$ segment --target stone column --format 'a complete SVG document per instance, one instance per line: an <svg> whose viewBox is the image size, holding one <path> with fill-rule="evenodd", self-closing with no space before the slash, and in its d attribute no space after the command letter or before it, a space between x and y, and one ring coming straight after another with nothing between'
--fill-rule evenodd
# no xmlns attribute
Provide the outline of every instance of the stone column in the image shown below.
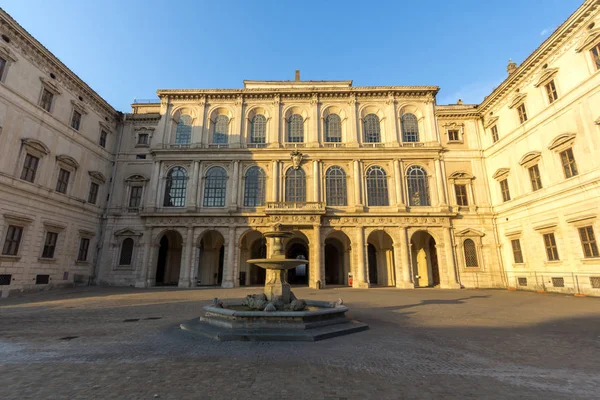
<svg viewBox="0 0 600 400"><path fill-rule="evenodd" d="M198 115L197 122L196 120L192 129L192 143L194 143L201 146L202 141L203 141L205 120L204 122L206 103L206 98L202 98L198 105ZM194 135L195 131L197 133Z"/></svg>
<svg viewBox="0 0 600 400"><path fill-rule="evenodd" d="M448 276L448 280L447 278L449 288L461 288L458 278L456 268L456 263L454 257L454 250L451 237L450 228L445 227L443 230L444 244L444 248L446 263L446 269ZM438 245L438 250L440 247Z"/></svg>
<svg viewBox="0 0 600 400"><path fill-rule="evenodd" d="M366 274L365 251L365 245L364 232L363 228L359 226L357 229L357 241L355 246L357 254L357 270L356 276L353 280L353 287L358 288L368 288L369 284L366 280Z"/></svg>
<svg viewBox="0 0 600 400"><path fill-rule="evenodd" d="M312 254L312 262L309 263L309 267L313 274L314 280L310 282L312 288L319 289L323 288L325 284L323 277L323 271L324 265L321 259L322 257L322 249L321 238L320 225L313 226L313 231Z"/></svg>
<svg viewBox="0 0 600 400"><path fill-rule="evenodd" d="M149 262L152 249L152 230L151 228L144 231L145 240L142 261L142 265L140 266L140 270L138 278L136 279L135 286L139 288L148 287L147 277L149 273Z"/></svg>
<svg viewBox="0 0 600 400"><path fill-rule="evenodd" d="M237 211L238 203L238 198L239 176L239 161L235 160L233 163L233 176L231 184L231 190L230 205L229 207L230 211Z"/></svg>
<svg viewBox="0 0 600 400"><path fill-rule="evenodd" d="M281 201L279 199L279 161L275 159L272 163L272 192L273 190L272 197L272 201L275 202Z"/></svg>
<svg viewBox="0 0 600 400"><path fill-rule="evenodd" d="M229 142L231 148L241 148L241 137L243 130L243 124L244 120L243 116L243 110L244 106L243 97L240 95L236 102L235 101L234 117L231 122L230 136L231 138Z"/></svg>
<svg viewBox="0 0 600 400"><path fill-rule="evenodd" d="M320 188L320 160L314 160L313 163L313 198L315 202L317 202L321 201Z"/></svg>
<svg viewBox="0 0 600 400"><path fill-rule="evenodd" d="M311 101L312 109L311 116L312 120L309 125L310 125L309 132L310 143L307 145L310 147L319 147L319 115L318 117L319 109L319 101L317 95L315 95Z"/></svg>
<svg viewBox="0 0 600 400"><path fill-rule="evenodd" d="M235 240L235 235L236 227L230 227L229 230L228 240L227 247L227 252L226 265L224 266L222 286L224 288L233 288L234 259L235 247L236 249Z"/></svg>
<svg viewBox="0 0 600 400"><path fill-rule="evenodd" d="M362 177L362 173L359 160L354 160L353 162L354 170L354 174L353 172L354 178L354 204L356 211L360 211L364 210L364 205L362 199L361 192L362 194L361 188L363 181Z"/></svg>
<svg viewBox="0 0 600 400"><path fill-rule="evenodd" d="M443 176L440 164L440 160L438 159L434 161L436 180L437 191L439 194L439 206L447 206L448 202L444 182L445 177Z"/></svg>
<svg viewBox="0 0 600 400"><path fill-rule="evenodd" d="M149 208L153 208L160 204L158 201L159 196L156 194L160 192L160 161L155 161L152 168L152 173L148 187L148 193L147 198L148 203L147 204Z"/></svg>
<svg viewBox="0 0 600 400"><path fill-rule="evenodd" d="M271 133L271 143L269 143L269 147L279 148L281 145L280 127L281 123L280 102L279 96L275 96L277 97L273 101L273 129Z"/></svg>
<svg viewBox="0 0 600 400"><path fill-rule="evenodd" d="M193 210L197 207L198 190L199 174L199 161L193 161L193 168L190 188L189 199L189 208Z"/></svg>
<svg viewBox="0 0 600 400"><path fill-rule="evenodd" d="M190 287L191 282L189 272L190 274L190 270L189 266L191 262L193 246L193 227L187 227L187 232L185 246L182 256L180 270L180 275L179 280L178 287Z"/></svg>
<svg viewBox="0 0 600 400"><path fill-rule="evenodd" d="M351 147L359 147L361 142L361 136L360 121L359 117L356 96L348 102L351 108L352 130L353 137L352 138Z"/></svg>
<svg viewBox="0 0 600 400"><path fill-rule="evenodd" d="M400 161L396 159L394 162L394 167L393 171L396 191L395 190L396 196L396 203L399 209L405 209L403 202L402 184L401 175Z"/></svg>
<svg viewBox="0 0 600 400"><path fill-rule="evenodd" d="M476 207L474 199L474 195L473 180L470 180L468 184L465 186L467 186L467 190L469 209L471 211L476 211Z"/></svg>
<svg viewBox="0 0 600 400"><path fill-rule="evenodd" d="M400 226L399 231L400 235L400 239L398 249L398 255L394 258L399 262L402 276L398 275L397 274L396 287L408 289L414 289L414 285L411 280L411 275L412 267L410 261L410 254L411 248L407 240L407 235L406 228Z"/></svg>

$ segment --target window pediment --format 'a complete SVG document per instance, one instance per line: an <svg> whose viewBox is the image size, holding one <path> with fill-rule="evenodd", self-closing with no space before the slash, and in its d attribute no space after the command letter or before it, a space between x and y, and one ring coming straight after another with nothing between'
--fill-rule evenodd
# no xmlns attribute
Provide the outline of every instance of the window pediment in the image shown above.
<svg viewBox="0 0 600 400"><path fill-rule="evenodd" d="M551 150L557 151L561 151L568 147L571 147L576 137L576 133L569 133L560 135L553 140L548 147Z"/></svg>
<svg viewBox="0 0 600 400"><path fill-rule="evenodd" d="M557 227L558 223L556 222L547 222L539 225L535 225L534 224L533 229L541 233L547 233L555 231Z"/></svg>
<svg viewBox="0 0 600 400"><path fill-rule="evenodd" d="M530 166L538 162L541 157L541 152L537 151L527 152L518 163L522 166Z"/></svg>
<svg viewBox="0 0 600 400"><path fill-rule="evenodd" d="M81 236L86 238L90 238L95 236L95 232L83 229L79 229L78 231L80 235Z"/></svg>
<svg viewBox="0 0 600 400"><path fill-rule="evenodd" d="M25 146L28 150L32 150L41 154L42 155L46 155L50 153L49 149L45 144L38 140L30 138L25 138L21 140L24 147Z"/></svg>
<svg viewBox="0 0 600 400"><path fill-rule="evenodd" d="M462 237L481 237L485 236L485 234L477 230L469 228L468 228L456 233L455 232L455 236Z"/></svg>
<svg viewBox="0 0 600 400"><path fill-rule="evenodd" d="M135 174L137 175L132 175L125 179L125 182L130 183L145 183L149 181L150 180L142 175L139 175Z"/></svg>
<svg viewBox="0 0 600 400"><path fill-rule="evenodd" d="M468 172L464 171L456 171L449 176L449 179L454 180L470 180L474 179L474 176Z"/></svg>
<svg viewBox="0 0 600 400"><path fill-rule="evenodd" d="M79 163L73 158L67 155L57 155L56 158L58 162L64 164L64 165L73 169L78 169L79 167Z"/></svg>
<svg viewBox="0 0 600 400"><path fill-rule="evenodd" d="M141 232L137 232L133 230L128 228L124 228L124 229L119 230L114 233L115 236L141 236L144 234Z"/></svg>
<svg viewBox="0 0 600 400"><path fill-rule="evenodd" d="M71 100L71 103L74 109L78 111L83 114L87 114L87 111L85 106L84 103L75 100Z"/></svg>
<svg viewBox="0 0 600 400"><path fill-rule="evenodd" d="M0 44L0 56L1 56L6 59L11 61L12 62L16 62L17 60L17 58L11 50L7 46Z"/></svg>
<svg viewBox="0 0 600 400"><path fill-rule="evenodd" d="M544 70L544 71L534 85L536 87L538 87L546 83L552 79L558 72L558 68L551 68Z"/></svg>
<svg viewBox="0 0 600 400"><path fill-rule="evenodd" d="M596 43L600 41L600 28L596 28L596 29L591 30L587 36L581 40L576 48L576 52L580 52L586 50L590 50Z"/></svg>
<svg viewBox="0 0 600 400"><path fill-rule="evenodd" d="M56 95L60 95L62 92L58 86L48 78L41 76L40 79L44 87L51 92Z"/></svg>
<svg viewBox="0 0 600 400"><path fill-rule="evenodd" d="M97 171L89 171L88 173L92 179L97 181L101 183L105 183L106 182L106 178L105 177L101 172Z"/></svg>
<svg viewBox="0 0 600 400"><path fill-rule="evenodd" d="M45 226L47 230L54 231L62 231L66 229L66 225L53 221L43 221L43 225Z"/></svg>
<svg viewBox="0 0 600 400"><path fill-rule="evenodd" d="M6 213L2 215L8 222L15 225L22 226L29 224L34 221L34 219L27 216L15 214Z"/></svg>
<svg viewBox="0 0 600 400"><path fill-rule="evenodd" d="M497 180L500 180L508 176L510 169L508 168L500 168L494 173L492 177Z"/></svg>
<svg viewBox="0 0 600 400"><path fill-rule="evenodd" d="M485 119L484 124L484 128L486 129L497 123L497 122L499 118L498 116L492 116L494 117L487 118Z"/></svg>
<svg viewBox="0 0 600 400"><path fill-rule="evenodd" d="M524 102L524 101L527 96L527 94L526 94L519 93L514 96L509 104L509 108L511 108L511 109L519 105Z"/></svg>

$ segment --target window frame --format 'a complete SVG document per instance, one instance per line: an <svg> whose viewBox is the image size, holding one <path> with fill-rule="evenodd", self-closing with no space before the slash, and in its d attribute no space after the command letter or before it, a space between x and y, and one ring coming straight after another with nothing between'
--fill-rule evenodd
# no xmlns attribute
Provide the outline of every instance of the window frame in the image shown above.
<svg viewBox="0 0 600 400"><path fill-rule="evenodd" d="M46 234L44 237L44 241L42 247L42 252L40 258L43 259L52 260L56 259L56 253L58 242L59 232L52 230L46 230Z"/></svg>
<svg viewBox="0 0 600 400"><path fill-rule="evenodd" d="M261 207L265 205L266 193L266 175L263 169L259 166L253 165L248 168L244 174L244 182L243 189L244 187L243 202L242 201L243 207L251 207L249 208ZM256 182L252 182L254 178L256 178ZM255 170L257 174L254 174Z"/></svg>
<svg viewBox="0 0 600 400"><path fill-rule="evenodd" d="M406 175L406 181L408 205L411 207L419 207L423 206L427 207L431 206L431 188L429 182L429 175L424 167L417 165L411 165L406 170L405 177ZM416 204L415 197L420 192L425 192L425 194L423 203L422 198L419 194L419 204Z"/></svg>
<svg viewBox="0 0 600 400"><path fill-rule="evenodd" d="M176 208L181 208L186 207L187 201L187 182L189 178L188 172L184 167L178 166L174 166L168 170L165 177L165 181L163 203L163 207ZM175 178L172 174L182 172L183 175L178 174ZM175 196L170 195L174 190ZM174 183L178 185L175 188L173 185Z"/></svg>
<svg viewBox="0 0 600 400"><path fill-rule="evenodd" d="M513 256L513 260L514 264L525 264L524 260L522 248L520 242L520 238L514 238L510 239L511 244L511 248Z"/></svg>
<svg viewBox="0 0 600 400"><path fill-rule="evenodd" d="M285 201L287 202L302 203L306 202L306 195L307 189L306 174L303 168L300 167L298 168L291 167L286 170L285 177Z"/></svg>
<svg viewBox="0 0 600 400"><path fill-rule="evenodd" d="M55 191L58 193L64 194L66 195L70 185L69 184L71 177L71 171L68 169L64 168L60 165L58 172ZM66 181L64 178L66 173ZM64 184L64 189L63 187Z"/></svg>
<svg viewBox="0 0 600 400"><path fill-rule="evenodd" d="M368 207L386 207L390 205L389 196L388 174L384 168L378 165L372 165L365 171L365 178L366 198Z"/></svg>
<svg viewBox="0 0 600 400"><path fill-rule="evenodd" d="M546 254L547 261L550 262L560 261L556 239L554 232L547 232L542 234L542 238Z"/></svg>
<svg viewBox="0 0 600 400"><path fill-rule="evenodd" d="M305 119L302 115L298 113L293 113L289 118L287 122L288 130L286 139L286 143L305 143L305 136L306 134L304 128ZM301 137L295 134L301 133Z"/></svg>
<svg viewBox="0 0 600 400"><path fill-rule="evenodd" d="M190 146L192 141L193 125L194 120L192 116L188 114L181 114L175 126L175 133L173 139L173 144L183 147Z"/></svg>
<svg viewBox="0 0 600 400"><path fill-rule="evenodd" d="M4 235L3 247L2 252L2 256L18 257L25 230L25 226L18 224L9 223L6 228ZM13 236L9 237L9 233L11 232L11 228L13 228ZM19 232L18 236L15 240L14 233L18 231ZM14 247L14 254L11 250L11 247Z"/></svg>
<svg viewBox="0 0 600 400"><path fill-rule="evenodd" d="M521 125L525 123L528 119L527 112L525 104L525 102L522 102L516 106L516 108L519 120L519 124Z"/></svg>
<svg viewBox="0 0 600 400"><path fill-rule="evenodd" d="M505 178L498 180L500 187L501 195L503 202L503 203L507 202L511 200L510 189L508 182L508 177L503 177Z"/></svg>
<svg viewBox="0 0 600 400"><path fill-rule="evenodd" d="M539 169L539 163L535 163L527 168L532 189L533 192L537 191L543 188L543 185L541 179L541 175Z"/></svg>
<svg viewBox="0 0 600 400"><path fill-rule="evenodd" d="M334 165L327 168L325 175L325 194L326 206L339 207L343 207L348 206L347 185L347 175L345 171L341 166Z"/></svg>
<svg viewBox="0 0 600 400"><path fill-rule="evenodd" d="M566 148L559 152L559 157L565 178L568 179L576 176L579 174L575 158L574 159L573 146ZM570 159L565 159L564 155L570 157Z"/></svg>
<svg viewBox="0 0 600 400"><path fill-rule="evenodd" d="M479 257L478 258L477 246L472 238L465 238L462 243L463 247L463 252L465 267L470 269L475 268L480 268ZM469 259L474 260L476 265L469 265ZM467 254L468 250L472 250L472 253L473 254ZM467 245L468 241L470 244L468 249ZM472 244L472 249L470 247Z"/></svg>
<svg viewBox="0 0 600 400"><path fill-rule="evenodd" d="M80 131L82 119L83 119L83 114L76 108L74 108L71 114L70 127L75 130Z"/></svg>
<svg viewBox="0 0 600 400"><path fill-rule="evenodd" d="M381 118L375 113L369 113L362 118L363 124L363 143L369 144L374 143L382 143L382 137Z"/></svg>
<svg viewBox="0 0 600 400"><path fill-rule="evenodd" d="M82 262L88 262L89 248L89 247L91 243L91 239L88 237L80 237L78 252L77 259L76 261L81 263ZM84 243L86 243L85 247Z"/></svg>
<svg viewBox="0 0 600 400"><path fill-rule="evenodd" d="M254 145L254 147L262 147L266 146L267 142L267 119L265 115L261 114L255 114L250 122L250 131L249 144ZM259 129L257 133L257 125Z"/></svg>
<svg viewBox="0 0 600 400"><path fill-rule="evenodd" d="M342 120L339 114L331 113L326 116L324 123L324 143L342 143L343 139L342 126ZM331 135L332 125L335 130L340 132L333 132L337 134L334 136ZM340 139L338 140L331 140L333 139Z"/></svg>
<svg viewBox="0 0 600 400"><path fill-rule="evenodd" d="M231 120L226 114L220 114L215 117L213 124L213 131L212 133L211 144L214 145L224 146L229 144L229 131Z"/></svg>
<svg viewBox="0 0 600 400"><path fill-rule="evenodd" d="M544 84L544 88L546 93L546 97L549 105L553 103L558 100L558 93L554 78L548 81L548 82Z"/></svg>
<svg viewBox="0 0 600 400"><path fill-rule="evenodd" d="M35 180L41 159L41 158L37 156L32 154L28 151L26 151L22 169L20 179L31 183L35 183ZM32 160L35 159L35 166L28 165L28 160ZM32 175L30 179L27 178L28 175Z"/></svg>
<svg viewBox="0 0 600 400"><path fill-rule="evenodd" d="M90 183L87 202L91 204L96 205L100 188L100 184L92 180Z"/></svg>
<svg viewBox="0 0 600 400"><path fill-rule="evenodd" d="M468 207L469 205L468 192L467 184L465 183L460 184L454 183L455 190L456 202L457 206L462 207ZM464 193L459 193L459 191L461 191L464 190ZM460 186L461 190L458 190Z"/></svg>
<svg viewBox="0 0 600 400"><path fill-rule="evenodd" d="M402 143L415 143L420 142L419 121L418 117L413 113L404 113L401 117L401 123ZM414 131L407 131L408 127L414 128ZM407 117L411 121L406 121ZM415 140L409 140L413 138Z"/></svg>
<svg viewBox="0 0 600 400"><path fill-rule="evenodd" d="M118 264L116 264L120 267L127 267L131 268L134 264L134 256L136 244L136 240L134 238L130 237L125 237L120 243L119 249L120 249L119 253ZM129 261L128 263L123 263L123 253L125 245L125 242L128 242L129 240L131 244L131 248L130 253L128 257Z"/></svg>
<svg viewBox="0 0 600 400"><path fill-rule="evenodd" d="M208 208L222 208L227 206L227 195L228 191L227 189L229 177L227 171L224 167L216 165L217 166L210 166L206 171L204 179L203 202L203 207Z"/></svg>
<svg viewBox="0 0 600 400"><path fill-rule="evenodd" d="M588 259L593 258L599 258L600 254L598 249L598 245L594 229L592 224L577 227L580 241L582 247L584 258ZM585 232L585 240L583 234Z"/></svg>
<svg viewBox="0 0 600 400"><path fill-rule="evenodd" d="M494 124L490 129L493 143L495 143L499 141L499 135L498 131L497 124Z"/></svg>

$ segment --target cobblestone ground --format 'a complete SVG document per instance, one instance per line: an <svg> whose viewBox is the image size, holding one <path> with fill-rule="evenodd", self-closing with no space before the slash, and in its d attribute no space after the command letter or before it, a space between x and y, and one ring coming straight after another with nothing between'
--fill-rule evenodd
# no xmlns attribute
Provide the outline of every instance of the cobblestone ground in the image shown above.
<svg viewBox="0 0 600 400"><path fill-rule="evenodd" d="M202 306L214 298L240 298L261 288L228 290L216 289L179 290L175 289L78 288L0 300L0 399L330 399L487 398L593 399L600 396L600 298L577 298L570 296L496 290L401 290L384 288L364 290L337 288L318 291L296 287L295 292L299 298L333 300L342 297L351 310L352 317L370 324L370 331L313 343L216 342L192 336L178 328L179 323L200 315Z"/></svg>

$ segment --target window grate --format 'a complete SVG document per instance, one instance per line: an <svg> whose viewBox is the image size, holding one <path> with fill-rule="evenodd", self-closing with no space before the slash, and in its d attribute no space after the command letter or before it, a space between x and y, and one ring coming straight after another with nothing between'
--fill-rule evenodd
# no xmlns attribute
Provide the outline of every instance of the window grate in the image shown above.
<svg viewBox="0 0 600 400"><path fill-rule="evenodd" d="M599 289L600 289L600 276L593 276L595 277L590 277L590 281L592 288Z"/></svg>
<svg viewBox="0 0 600 400"><path fill-rule="evenodd" d="M551 277L552 281L553 287L565 287L564 282L564 278L560 277Z"/></svg>
<svg viewBox="0 0 600 400"><path fill-rule="evenodd" d="M528 285L527 278L525 277L519 277L518 280L519 287L520 286L526 287Z"/></svg>
<svg viewBox="0 0 600 400"><path fill-rule="evenodd" d="M49 275L36 275L35 282L36 286L38 284L48 284L49 282Z"/></svg>
<svg viewBox="0 0 600 400"><path fill-rule="evenodd" d="M0 274L0 286L10 285L11 281L12 275L8 274Z"/></svg>

